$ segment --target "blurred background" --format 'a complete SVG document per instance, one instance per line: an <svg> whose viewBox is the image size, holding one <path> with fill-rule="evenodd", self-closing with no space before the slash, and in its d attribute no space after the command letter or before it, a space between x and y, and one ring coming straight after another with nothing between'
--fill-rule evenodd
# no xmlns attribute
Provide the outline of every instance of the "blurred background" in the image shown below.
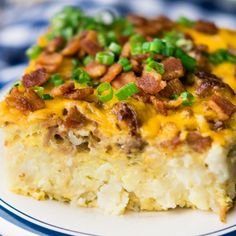
<svg viewBox="0 0 236 236"><path fill-rule="evenodd" d="M90 14L93 14L105 9L109 9L113 11L117 14L125 14L129 12L133 12L147 16L152 16L164 14L173 19L178 17L184 15L192 19L205 19L213 21L218 25L223 27L236 29L236 0L150 0L53 0L49 1L43 0L0 0L0 88L14 80L19 79L27 63L27 59L25 55L25 51L30 45L34 44L38 36L45 30L49 23L49 19L58 11L65 6L72 5L79 6Z"/></svg>

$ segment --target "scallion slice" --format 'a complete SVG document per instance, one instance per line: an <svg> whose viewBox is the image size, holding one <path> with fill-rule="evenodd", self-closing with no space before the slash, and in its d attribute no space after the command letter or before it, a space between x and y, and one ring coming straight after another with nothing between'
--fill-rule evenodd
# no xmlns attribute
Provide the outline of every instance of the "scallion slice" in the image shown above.
<svg viewBox="0 0 236 236"><path fill-rule="evenodd" d="M41 98L44 93L44 87L39 86L35 86L34 88L33 86L33 89Z"/></svg>
<svg viewBox="0 0 236 236"><path fill-rule="evenodd" d="M51 83L55 86L58 86L64 84L64 80L61 78L60 74L54 74L50 77L49 82Z"/></svg>
<svg viewBox="0 0 236 236"><path fill-rule="evenodd" d="M125 100L129 97L139 92L139 90L134 82L131 82L125 85L116 92L115 95L118 99L120 101Z"/></svg>
<svg viewBox="0 0 236 236"><path fill-rule="evenodd" d="M123 68L123 72L124 70L126 72L131 70L132 69L132 65L128 59L126 58L120 58L118 62L118 63L122 65Z"/></svg>
<svg viewBox="0 0 236 236"><path fill-rule="evenodd" d="M114 53L118 55L119 54L120 54L122 49L121 46L114 42L113 42L109 45L109 49Z"/></svg>
<svg viewBox="0 0 236 236"><path fill-rule="evenodd" d="M109 84L111 83L102 83L97 87L97 91L96 89L98 99L102 102L107 102L112 99L113 95L113 90L111 85Z"/></svg>
<svg viewBox="0 0 236 236"><path fill-rule="evenodd" d="M40 54L42 52L42 48L38 45L35 45L33 46L26 51L26 54L29 59L33 60L37 58Z"/></svg>
<svg viewBox="0 0 236 236"><path fill-rule="evenodd" d="M180 95L182 99L182 105L185 106L189 106L193 105L194 101L195 100L193 95L190 93L186 91L186 92L181 93L181 95Z"/></svg>
<svg viewBox="0 0 236 236"><path fill-rule="evenodd" d="M52 100L54 98L49 94L44 94L40 97L44 100Z"/></svg>
<svg viewBox="0 0 236 236"><path fill-rule="evenodd" d="M113 53L111 52L98 52L96 55L95 60L100 63L103 64L108 65L112 65L114 62L115 57Z"/></svg>
<svg viewBox="0 0 236 236"><path fill-rule="evenodd" d="M194 21L191 20L186 17L182 16L180 16L176 21L177 23L183 26L188 27L192 27L194 25Z"/></svg>
<svg viewBox="0 0 236 236"><path fill-rule="evenodd" d="M77 68L72 71L71 79L77 82L78 83L87 85L88 84L91 82L91 79L87 72L81 69L81 68Z"/></svg>

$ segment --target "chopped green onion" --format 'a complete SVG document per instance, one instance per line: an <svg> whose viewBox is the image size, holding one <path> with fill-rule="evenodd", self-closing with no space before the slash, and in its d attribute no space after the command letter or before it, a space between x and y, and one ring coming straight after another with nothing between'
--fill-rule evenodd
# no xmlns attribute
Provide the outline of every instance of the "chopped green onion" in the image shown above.
<svg viewBox="0 0 236 236"><path fill-rule="evenodd" d="M98 52L96 55L95 60L96 58L96 61L102 64L108 65L112 65L114 62L115 57L113 53L111 52Z"/></svg>
<svg viewBox="0 0 236 236"><path fill-rule="evenodd" d="M105 34L103 32L99 32L97 38L98 36L98 41L101 46L104 47L107 45L107 40Z"/></svg>
<svg viewBox="0 0 236 236"><path fill-rule="evenodd" d="M17 80L13 85L13 87L17 87L21 85L22 85L22 81L21 80Z"/></svg>
<svg viewBox="0 0 236 236"><path fill-rule="evenodd" d="M100 101L105 102L106 102L112 99L113 95L113 90L111 85L109 84L111 83L101 83L97 88L97 95Z"/></svg>
<svg viewBox="0 0 236 236"><path fill-rule="evenodd" d="M194 71L194 70L196 66L196 59L192 57L185 53L182 49L178 48L177 49L175 53L175 56L179 58L182 62L185 68L189 71Z"/></svg>
<svg viewBox="0 0 236 236"><path fill-rule="evenodd" d="M150 43L150 52L160 53L163 47L163 43L162 40L158 39L154 39L153 42Z"/></svg>
<svg viewBox="0 0 236 236"><path fill-rule="evenodd" d="M42 48L38 45L35 45L33 46L26 51L26 54L29 59L33 60L37 58L40 54L42 52Z"/></svg>
<svg viewBox="0 0 236 236"><path fill-rule="evenodd" d="M44 92L44 87L39 86L35 86L34 88L33 86L33 89L41 98Z"/></svg>
<svg viewBox="0 0 236 236"><path fill-rule="evenodd" d="M92 62L94 59L92 56L89 55L83 58L83 63L85 66Z"/></svg>
<svg viewBox="0 0 236 236"><path fill-rule="evenodd" d="M116 42L117 40L117 39L116 35L114 31L109 31L107 34L107 38L109 42Z"/></svg>
<svg viewBox="0 0 236 236"><path fill-rule="evenodd" d="M132 65L128 59L126 58L120 58L118 62L118 63L122 65L123 68L123 72L124 70L126 72L131 70L132 69Z"/></svg>
<svg viewBox="0 0 236 236"><path fill-rule="evenodd" d="M130 37L130 42L133 43L144 43L145 42L145 38L141 35L137 34L134 35Z"/></svg>
<svg viewBox="0 0 236 236"><path fill-rule="evenodd" d="M128 97L133 95L139 92L139 90L134 82L131 82L125 85L116 92L116 94L115 94L119 101L126 100Z"/></svg>
<svg viewBox="0 0 236 236"><path fill-rule="evenodd" d="M73 32L73 28L69 27L66 28L61 31L61 33L62 37L67 41L68 41L72 38L74 33Z"/></svg>
<svg viewBox="0 0 236 236"><path fill-rule="evenodd" d="M184 38L184 34L182 32L176 31L168 31L170 32L166 32L164 35L163 41L164 40L166 42L170 43L174 45L176 45L176 43L179 39Z"/></svg>
<svg viewBox="0 0 236 236"><path fill-rule="evenodd" d="M175 52L176 48L172 43L166 42L162 50L162 54L168 57L173 56Z"/></svg>
<svg viewBox="0 0 236 236"><path fill-rule="evenodd" d="M182 16L180 16L176 21L177 23L183 26L188 27L193 27L194 23L195 22L191 20L186 17Z"/></svg>
<svg viewBox="0 0 236 236"><path fill-rule="evenodd" d="M137 55L142 53L142 44L138 43L132 43L131 46L131 54L133 55Z"/></svg>
<svg viewBox="0 0 236 236"><path fill-rule="evenodd" d="M52 100L54 98L49 94L44 94L40 97L44 100Z"/></svg>
<svg viewBox="0 0 236 236"><path fill-rule="evenodd" d="M164 65L153 60L152 60L148 62L146 66L146 70L149 72L153 71L151 70L153 69L157 71L158 73L162 75L165 72Z"/></svg>
<svg viewBox="0 0 236 236"><path fill-rule="evenodd" d="M79 60L75 58L73 58L72 61L73 68L74 68L78 67L79 63Z"/></svg>
<svg viewBox="0 0 236 236"><path fill-rule="evenodd" d="M134 28L132 24L128 22L127 22L125 27L124 27L122 32L120 33L125 36L129 36L133 34L134 32Z"/></svg>
<svg viewBox="0 0 236 236"><path fill-rule="evenodd" d="M180 95L182 99L182 105L185 106L189 106L193 105L194 101L194 96L190 93L186 91L186 92L181 93L181 95Z"/></svg>
<svg viewBox="0 0 236 236"><path fill-rule="evenodd" d="M231 54L227 49L219 49L217 50L211 54L209 55L209 59L211 63L215 64L219 64L225 62L229 62L235 64L236 64L236 55Z"/></svg>
<svg viewBox="0 0 236 236"><path fill-rule="evenodd" d="M189 51L191 50L193 46L193 42L192 41L188 39L183 38L178 40L177 39L176 46L179 47L185 51Z"/></svg>
<svg viewBox="0 0 236 236"><path fill-rule="evenodd" d="M77 68L73 70L72 73L71 79L81 84L86 84L90 83L91 79L87 72L81 69L81 68Z"/></svg>
<svg viewBox="0 0 236 236"><path fill-rule="evenodd" d="M175 100L176 100L180 97L179 96L178 94L174 94L170 96L170 99Z"/></svg>
<svg viewBox="0 0 236 236"><path fill-rule="evenodd" d="M112 42L109 46L109 48L112 52L116 54L120 54L122 49L121 46L114 42Z"/></svg>
<svg viewBox="0 0 236 236"><path fill-rule="evenodd" d="M49 82L51 83L55 86L58 86L64 84L64 81L59 74L54 74L50 77Z"/></svg>

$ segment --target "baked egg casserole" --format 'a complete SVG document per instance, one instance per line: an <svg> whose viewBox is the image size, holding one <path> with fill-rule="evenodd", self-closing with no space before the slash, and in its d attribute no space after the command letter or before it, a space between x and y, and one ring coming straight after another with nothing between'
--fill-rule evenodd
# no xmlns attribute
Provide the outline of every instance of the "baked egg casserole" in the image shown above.
<svg viewBox="0 0 236 236"><path fill-rule="evenodd" d="M93 207L102 209L106 214L122 214L129 210L134 211L161 211L181 207L193 208L217 213L224 222L227 211L232 207L236 192L236 116L235 112L236 100L236 31L218 28L214 23L201 20L193 21L183 16L174 21L164 16L148 18L132 14L125 17L116 17L112 15L100 15L93 17L87 15L79 9L67 7L53 17L47 32L39 38L38 43L26 51L31 62L21 79L15 83L0 105L0 123L4 133L5 161L8 182L10 190L16 193L31 196L39 200L52 199L82 207Z"/></svg>

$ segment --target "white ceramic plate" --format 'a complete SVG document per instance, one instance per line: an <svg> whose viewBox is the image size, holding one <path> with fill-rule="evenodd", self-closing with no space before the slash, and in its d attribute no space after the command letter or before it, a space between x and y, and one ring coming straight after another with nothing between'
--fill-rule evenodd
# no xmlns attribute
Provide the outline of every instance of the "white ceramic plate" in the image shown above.
<svg viewBox="0 0 236 236"><path fill-rule="evenodd" d="M228 214L227 225L220 222L218 216L212 213L188 209L178 209L165 212L149 213L129 213L123 216L107 216L95 209L91 209L75 208L69 205L60 203L53 201L37 201L31 198L20 196L10 193L7 189L6 182L3 169L0 169L0 216L13 223L19 226L41 235L73 235L126 236L173 235L177 236L192 235L236 235L236 209L234 209ZM0 132L0 167L3 168L3 140L2 134Z"/></svg>

